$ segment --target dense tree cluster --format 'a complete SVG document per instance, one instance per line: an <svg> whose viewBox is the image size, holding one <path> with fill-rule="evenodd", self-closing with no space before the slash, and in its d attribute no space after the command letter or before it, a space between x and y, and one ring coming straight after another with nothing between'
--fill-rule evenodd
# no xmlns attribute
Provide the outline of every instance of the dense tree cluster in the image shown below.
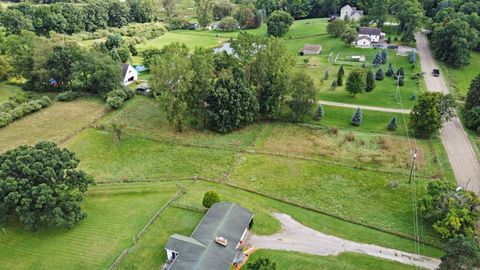
<svg viewBox="0 0 480 270"><path fill-rule="evenodd" d="M454 115L455 103L451 95L443 95L440 93L434 93L431 92L427 93L422 93L419 97L417 102L410 113L410 128L415 136L421 138L429 138L441 128L444 122L449 121Z"/></svg>
<svg viewBox="0 0 480 270"><path fill-rule="evenodd" d="M28 3L23 3L16 5L12 5L0 13L0 22L5 28L8 34L18 34L23 30L33 31L39 35L48 36L52 31L58 33L71 34L83 31L95 31L99 29L103 29L108 26L113 27L120 27L132 22L150 22L156 19L157 13L155 0L129 0L124 2L113 0L95 0L83 5L76 5L68 3L62 3L58 2L51 5L32 5Z"/></svg>
<svg viewBox="0 0 480 270"><path fill-rule="evenodd" d="M199 128L206 128L223 133L238 129L260 118L265 119L288 118L294 121L301 121L307 115L311 114L315 108L316 98L316 89L312 79L303 74L295 74L291 73L294 63L292 57L286 52L286 48L280 39L259 37L242 32L232 44L235 54L231 55L224 53L215 54L210 50L197 48L191 55L185 45L176 43L165 47L161 50L147 53L149 65L153 74L151 84L157 98L160 102L170 124L180 131L187 126L193 126Z"/></svg>
<svg viewBox="0 0 480 270"><path fill-rule="evenodd" d="M62 149L50 142L41 142L33 146L21 146L0 155L0 198L0 222L4 222L12 216L16 216L28 230L36 230L43 226L52 226L64 228L71 228L86 217L81 210L80 205L83 199L83 193L87 191L88 186L93 183L93 179L82 171L77 169L79 162L74 153L66 149Z"/></svg>

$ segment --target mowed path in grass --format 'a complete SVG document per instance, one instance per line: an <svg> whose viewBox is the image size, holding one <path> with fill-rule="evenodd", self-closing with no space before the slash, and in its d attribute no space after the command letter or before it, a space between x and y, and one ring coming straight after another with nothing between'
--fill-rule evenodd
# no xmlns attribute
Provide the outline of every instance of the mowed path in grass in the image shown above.
<svg viewBox="0 0 480 270"><path fill-rule="evenodd" d="M75 135L75 132L83 128L103 114L104 108L102 101L96 98L85 98L65 103L59 102L55 102L49 107L33 114L27 116L14 122L7 126L0 129L0 153L23 144L33 144L42 140L49 140L57 143L71 136Z"/></svg>
<svg viewBox="0 0 480 270"><path fill-rule="evenodd" d="M138 185L115 185L94 187L88 192L82 205L84 210L87 214L87 218L70 230L47 229L36 232L30 232L26 231L18 225L11 225L6 227L4 232L0 236L0 260L2 269L107 269L124 249L131 245L133 236L138 233L155 212L163 206L178 189L173 185L164 185L160 188L153 186Z"/></svg>

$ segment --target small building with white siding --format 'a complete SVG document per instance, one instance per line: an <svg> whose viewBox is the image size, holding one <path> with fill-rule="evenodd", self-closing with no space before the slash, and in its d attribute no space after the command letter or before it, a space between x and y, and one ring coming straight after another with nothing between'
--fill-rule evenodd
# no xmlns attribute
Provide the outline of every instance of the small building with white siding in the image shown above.
<svg viewBox="0 0 480 270"><path fill-rule="evenodd" d="M125 62L122 66L123 83L125 86L129 85L134 82L138 80L138 73L136 69L131 65L126 63Z"/></svg>

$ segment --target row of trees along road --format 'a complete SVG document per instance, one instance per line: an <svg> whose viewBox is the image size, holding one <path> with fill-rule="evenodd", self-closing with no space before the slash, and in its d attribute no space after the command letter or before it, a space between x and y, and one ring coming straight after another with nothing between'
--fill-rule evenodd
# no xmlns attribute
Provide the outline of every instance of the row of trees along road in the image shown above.
<svg viewBox="0 0 480 270"><path fill-rule="evenodd" d="M224 53L215 54L210 50L198 48L190 55L188 48L183 44L175 43L156 51L157 55L153 56L154 52L149 52L149 59L152 76L151 84L157 98L161 104L171 125L180 131L189 125L198 128L206 128L223 133L238 129L254 121L259 118L264 119L288 118L294 121L300 121L313 111L316 104L316 88L311 78L305 75L292 72L294 60L287 51L285 46L280 39L255 36L242 32L232 45L235 51L235 56Z"/></svg>

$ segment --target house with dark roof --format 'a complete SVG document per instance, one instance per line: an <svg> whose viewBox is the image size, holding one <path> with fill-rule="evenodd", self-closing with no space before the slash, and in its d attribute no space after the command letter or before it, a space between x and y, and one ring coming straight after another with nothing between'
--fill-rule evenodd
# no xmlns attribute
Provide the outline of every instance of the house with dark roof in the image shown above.
<svg viewBox="0 0 480 270"><path fill-rule="evenodd" d="M358 36L355 43L357 46L366 47L370 47L376 45L374 44L384 43L384 41L385 33L382 33L380 28L372 27L360 27Z"/></svg>
<svg viewBox="0 0 480 270"><path fill-rule="evenodd" d="M363 18L363 11L361 10L359 10L355 7L351 7L350 5L346 5L340 9L340 19L344 20L348 18L349 20L358 21L359 21L362 16Z"/></svg>
<svg viewBox="0 0 480 270"><path fill-rule="evenodd" d="M125 63L123 63L122 66L122 71L123 83L124 85L128 85L138 80L138 72L132 65Z"/></svg>
<svg viewBox="0 0 480 270"><path fill-rule="evenodd" d="M169 266L165 269L172 270L229 270L233 264L242 260L243 256L242 245L252 221L254 214L250 211L234 203L222 202L213 205L207 212L190 237L177 234L172 235L169 239L166 246L167 257L169 261Z"/></svg>
<svg viewBox="0 0 480 270"><path fill-rule="evenodd" d="M323 48L319 45L313 45L305 44L304 47L299 50L299 54L303 56L304 55L317 55L321 53L322 49Z"/></svg>

